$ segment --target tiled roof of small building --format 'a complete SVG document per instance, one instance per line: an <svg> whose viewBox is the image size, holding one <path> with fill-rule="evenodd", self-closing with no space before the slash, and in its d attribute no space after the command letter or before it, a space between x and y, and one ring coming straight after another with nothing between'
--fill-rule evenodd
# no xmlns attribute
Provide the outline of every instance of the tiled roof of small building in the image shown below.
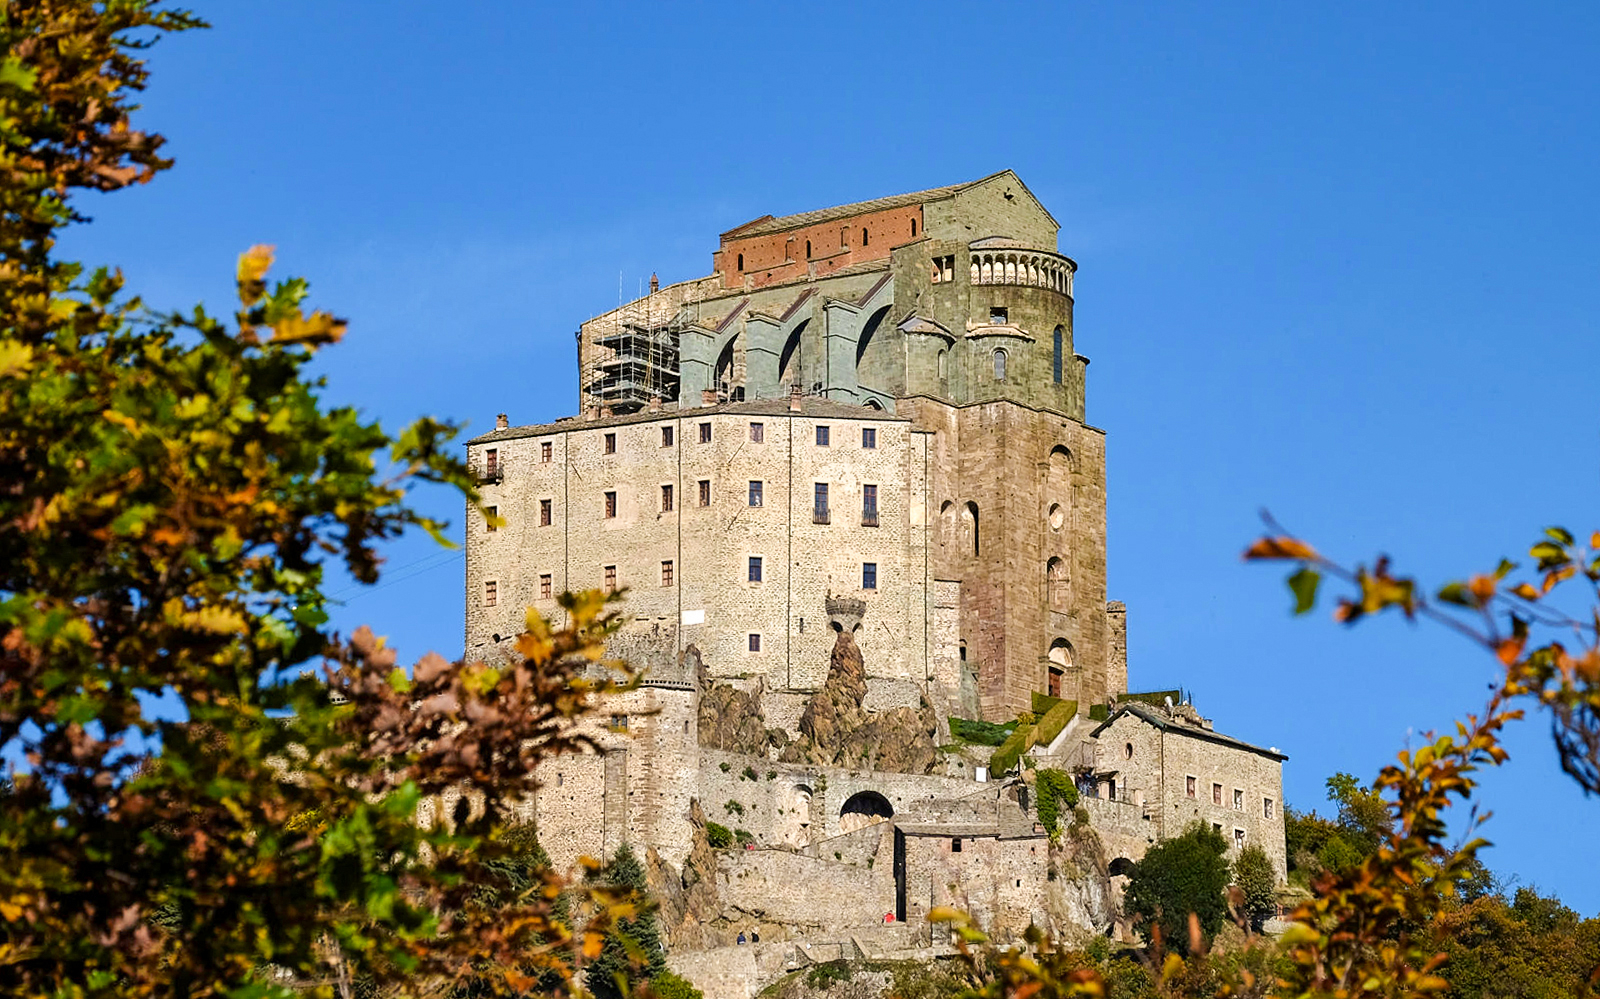
<svg viewBox="0 0 1600 999"><path fill-rule="evenodd" d="M763 235L859 215L942 199L1006 172L1001 171L974 181L837 206L779 217L768 217L753 221L724 234L724 238Z"/></svg>
<svg viewBox="0 0 1600 999"><path fill-rule="evenodd" d="M1162 730L1240 749L1280 761L1288 760L1288 756L1274 749L1260 747L1209 729L1185 723L1164 714L1161 710L1136 702L1125 702L1118 705L1109 718L1090 733L1090 738L1095 738L1118 718L1125 714L1131 714Z"/></svg>

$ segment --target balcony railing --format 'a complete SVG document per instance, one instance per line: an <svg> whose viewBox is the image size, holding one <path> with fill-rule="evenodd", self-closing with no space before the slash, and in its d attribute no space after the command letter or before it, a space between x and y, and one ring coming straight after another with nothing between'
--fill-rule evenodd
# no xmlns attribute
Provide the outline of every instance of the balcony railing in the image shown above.
<svg viewBox="0 0 1600 999"><path fill-rule="evenodd" d="M504 478L505 464L503 460L499 460L490 462L482 461L475 462L470 465L470 470L476 482L480 484L493 483L501 483Z"/></svg>
<svg viewBox="0 0 1600 999"><path fill-rule="evenodd" d="M863 527L875 527L879 526L879 522L878 511L874 508L870 508L863 511L861 523Z"/></svg>
<svg viewBox="0 0 1600 999"><path fill-rule="evenodd" d="M813 523L818 524L830 524L829 508L825 505L818 505L814 507L813 516Z"/></svg>

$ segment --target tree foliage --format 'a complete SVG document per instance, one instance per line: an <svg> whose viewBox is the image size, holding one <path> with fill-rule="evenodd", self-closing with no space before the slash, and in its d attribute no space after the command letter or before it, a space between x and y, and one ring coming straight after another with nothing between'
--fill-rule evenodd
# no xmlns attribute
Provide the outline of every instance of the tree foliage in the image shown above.
<svg viewBox="0 0 1600 999"><path fill-rule="evenodd" d="M1276 899L1277 877L1271 860L1259 845L1251 844L1239 851L1232 865L1233 884L1238 893L1240 913L1253 929L1259 931L1264 921L1276 911Z"/></svg>
<svg viewBox="0 0 1600 999"><path fill-rule="evenodd" d="M1060 820L1062 809L1070 810L1078 806L1079 792L1070 775L1060 769L1045 768L1038 771L1035 780L1035 791L1038 800L1037 813L1049 836L1053 841L1059 837L1061 825Z"/></svg>
<svg viewBox="0 0 1600 999"><path fill-rule="evenodd" d="M598 958L586 968L586 982L595 999L627 999L641 984L666 974L665 953L644 869L631 847L624 842L604 870L603 879L616 893L624 908L617 909L617 918L604 938ZM662 984L676 989L676 984L662 977Z"/></svg>
<svg viewBox="0 0 1600 999"><path fill-rule="evenodd" d="M1124 896L1124 908L1148 939L1160 941L1180 954L1200 949L1221 927L1228 915L1225 892L1231 876L1226 857L1228 846L1221 834L1198 822L1179 835L1151 846L1142 859L1132 865Z"/></svg>
<svg viewBox="0 0 1600 999"><path fill-rule="evenodd" d="M163 33L198 26L194 17L141 0L55 3L10 0L0 29L0 391L0 744L19 764L0 803L0 991L13 996L275 995L303 983L348 992L352 980L417 989L493 966L495 991L525 988L527 966L564 968L567 931L552 915L553 874L501 889L497 907L470 904L497 862L517 851L509 802L533 792L538 761L588 744L572 724L611 683L586 679L614 620L600 594L564 598L570 626L558 631L531 614L512 661L494 666L425 657L408 673L369 629L343 639L328 630L323 574L337 564L365 583L379 577L378 545L408 529L442 530L406 503L418 483L444 484L477 501L466 467L445 452L455 427L425 418L392 435L349 408L326 406L307 366L346 329L330 312L309 309L304 280L268 281L271 250L258 246L239 257L235 315L149 312L114 270L91 271L53 255L60 227L81 220L73 199L146 181L171 164L157 155L162 140L132 126L133 96L147 82L139 52ZM597 949L609 909L603 890L584 944ZM453 799L460 803L431 822L419 822L419 807Z"/></svg>

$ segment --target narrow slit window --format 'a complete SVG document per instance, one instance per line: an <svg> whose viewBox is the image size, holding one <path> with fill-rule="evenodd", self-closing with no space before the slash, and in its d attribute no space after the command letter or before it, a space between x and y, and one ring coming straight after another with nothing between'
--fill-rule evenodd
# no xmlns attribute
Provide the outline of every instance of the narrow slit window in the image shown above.
<svg viewBox="0 0 1600 999"><path fill-rule="evenodd" d="M485 508L486 519L485 522L485 529L486 533L492 533L498 530L495 521L498 515L498 508L495 506L489 506Z"/></svg>
<svg viewBox="0 0 1600 999"><path fill-rule="evenodd" d="M698 480L699 505L702 507L708 507L711 502L711 480Z"/></svg>
<svg viewBox="0 0 1600 999"><path fill-rule="evenodd" d="M604 587L607 592L615 591L617 588L617 567L614 565L608 565L604 567Z"/></svg>
<svg viewBox="0 0 1600 999"><path fill-rule="evenodd" d="M759 653L762 647L761 635L757 633L749 633L747 641L748 652Z"/></svg>
<svg viewBox="0 0 1600 999"><path fill-rule="evenodd" d="M609 455L616 453L616 433L605 433L603 440L603 453Z"/></svg>
<svg viewBox="0 0 1600 999"><path fill-rule="evenodd" d="M540 526L551 526L553 519L553 500L549 499L542 499L540 502Z"/></svg>
<svg viewBox="0 0 1600 999"><path fill-rule="evenodd" d="M878 526L878 488L876 484L863 484L863 503L862 518L863 526Z"/></svg>
<svg viewBox="0 0 1600 999"><path fill-rule="evenodd" d="M829 524L828 487L827 483L814 483L814 515L813 522L819 524Z"/></svg>
<svg viewBox="0 0 1600 999"><path fill-rule="evenodd" d="M670 484L661 485L661 508L662 512L672 512L674 508L674 486Z"/></svg>
<svg viewBox="0 0 1600 999"><path fill-rule="evenodd" d="M615 518L617 514L617 493L614 491L608 491L604 493L604 514L605 518L610 519Z"/></svg>

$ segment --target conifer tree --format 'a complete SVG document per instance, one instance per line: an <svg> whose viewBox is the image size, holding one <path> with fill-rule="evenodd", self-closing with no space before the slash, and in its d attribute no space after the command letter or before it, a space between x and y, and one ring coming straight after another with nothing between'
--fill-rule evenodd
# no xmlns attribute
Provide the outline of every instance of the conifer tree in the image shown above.
<svg viewBox="0 0 1600 999"><path fill-rule="evenodd" d="M596 999L621 999L666 970L664 952L653 903L649 896L646 872L631 847L624 842L602 873L602 880L609 887L621 893L619 901L636 907L634 916L618 918L604 941L600 954L587 970L586 984Z"/></svg>

